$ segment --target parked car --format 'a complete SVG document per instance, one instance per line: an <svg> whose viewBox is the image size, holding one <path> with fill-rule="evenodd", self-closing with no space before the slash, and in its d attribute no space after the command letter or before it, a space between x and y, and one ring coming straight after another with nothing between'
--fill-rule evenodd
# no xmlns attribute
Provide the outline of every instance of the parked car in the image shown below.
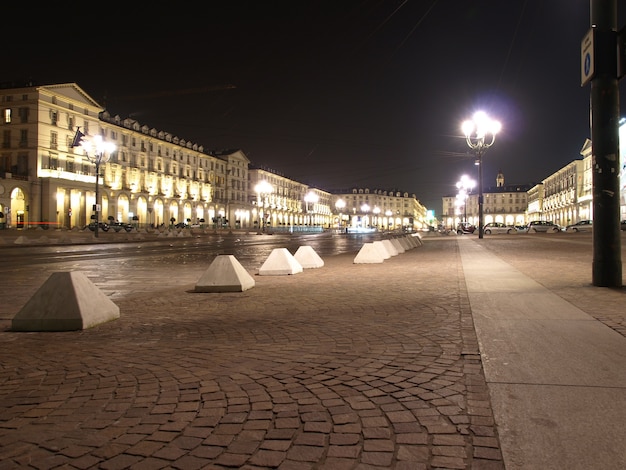
<svg viewBox="0 0 626 470"><path fill-rule="evenodd" d="M126 232L130 232L133 228L134 227L130 224L121 222L114 222L110 224L110 227L116 232L120 232L121 230L125 230Z"/></svg>
<svg viewBox="0 0 626 470"><path fill-rule="evenodd" d="M462 222L457 225L457 233L458 235L475 233L474 232L476 229L476 227L468 222Z"/></svg>
<svg viewBox="0 0 626 470"><path fill-rule="evenodd" d="M98 229L103 231L106 232L108 231L110 227L109 224L108 224L104 222L99 222L98 225ZM88 226L89 230L94 231L95 231L96 225L96 223L95 222L91 222Z"/></svg>
<svg viewBox="0 0 626 470"><path fill-rule="evenodd" d="M592 220L582 220L578 222L567 226L566 226L565 230L568 232L581 232L586 231L584 232L591 231L593 230Z"/></svg>
<svg viewBox="0 0 626 470"><path fill-rule="evenodd" d="M517 233L517 229L514 225L509 225L499 222L491 222L484 225L483 230L483 234L510 234Z"/></svg>
<svg viewBox="0 0 626 470"><path fill-rule="evenodd" d="M549 221L540 221L537 220L529 222L527 229L527 233L548 232L558 232L562 230L561 226L553 222Z"/></svg>

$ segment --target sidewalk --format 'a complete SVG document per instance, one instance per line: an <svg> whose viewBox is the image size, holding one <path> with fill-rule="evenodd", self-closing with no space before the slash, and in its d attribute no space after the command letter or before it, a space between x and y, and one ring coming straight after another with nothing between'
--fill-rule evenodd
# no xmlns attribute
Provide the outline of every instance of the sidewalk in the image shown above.
<svg viewBox="0 0 626 470"><path fill-rule="evenodd" d="M507 469L555 469L626 468L626 344L626 338L534 280L504 262L476 243L463 240L459 244L473 319L479 340L484 369ZM624 310L624 293L595 287L594 295L619 294L617 308ZM562 269L562 275L567 277L567 269Z"/></svg>
<svg viewBox="0 0 626 470"><path fill-rule="evenodd" d="M255 276L256 287L241 293L213 294L193 293L193 283L208 266L188 265L158 271L150 266L124 277L104 264L94 282L119 305L122 318L88 330L62 333L12 333L9 322L23 304L7 291L0 321L0 468L130 468L357 469L374 468L419 469L625 468L626 340L622 332L624 291L579 287L583 274L560 268L562 286L522 274L533 256L489 239L490 246L474 237L425 237L423 245L377 264L353 264L353 254L326 258L324 266L291 276ZM43 273L15 272L9 281L34 292ZM503 243L524 243L515 237ZM566 289L571 302L561 299Z"/></svg>

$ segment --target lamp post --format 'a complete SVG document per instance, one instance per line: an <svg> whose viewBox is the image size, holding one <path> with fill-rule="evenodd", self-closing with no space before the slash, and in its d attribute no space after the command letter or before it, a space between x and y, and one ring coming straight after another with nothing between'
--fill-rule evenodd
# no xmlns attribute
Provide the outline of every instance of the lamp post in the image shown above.
<svg viewBox="0 0 626 470"><path fill-rule="evenodd" d="M97 239L99 231L99 215L100 211L99 196L99 187L100 165L107 162L110 158L110 154L116 150L115 144L111 142L105 142L101 135L97 135L90 139L85 139L85 135L80 132L79 127L70 147L80 146L85 152L88 160L95 164L95 171L96 175L95 186L95 203L93 207L95 214L95 221L94 234Z"/></svg>
<svg viewBox="0 0 626 470"><path fill-rule="evenodd" d="M457 183L456 185L459 190L459 197L463 200L464 210L464 222L467 222L467 201L468 197L475 185L475 181L470 178L466 175L462 175L461 179Z"/></svg>
<svg viewBox="0 0 626 470"><path fill-rule="evenodd" d="M381 210L379 207L375 206L373 210L374 218L374 224L376 228L376 230L378 230L379 220L379 215Z"/></svg>
<svg viewBox="0 0 626 470"><path fill-rule="evenodd" d="M265 231L265 215L264 209L265 203L262 195L268 194L273 192L273 186L264 180L255 185L255 191L258 196L258 204L259 230Z"/></svg>
<svg viewBox="0 0 626 470"><path fill-rule="evenodd" d="M315 193L313 191L309 191L305 196L304 198L306 209L308 216L309 225L313 225L312 217L314 217L314 210L313 212L312 210L313 216L311 214L310 216L309 203L316 204L319 200L319 196Z"/></svg>
<svg viewBox="0 0 626 470"><path fill-rule="evenodd" d="M367 203L364 203L361 207L361 212L364 214L362 218L362 223L361 225L364 230L366 228L364 224L365 224L366 219L369 220L368 211L369 213L370 207Z"/></svg>
<svg viewBox="0 0 626 470"><path fill-rule="evenodd" d="M483 239L483 177L482 158L487 149L492 146L495 141L496 135L501 130L501 125L498 121L492 120L485 112L479 111L474 114L472 120L466 120L462 125L462 131L466 138L467 145L476 153L476 163L479 168L478 189L479 193L478 197L479 213L479 238Z"/></svg>
<svg viewBox="0 0 626 470"><path fill-rule="evenodd" d="M342 220L343 216L342 212L346 205L346 203L343 199L339 198L335 203L335 206L339 214L338 228L341 229L342 227Z"/></svg>

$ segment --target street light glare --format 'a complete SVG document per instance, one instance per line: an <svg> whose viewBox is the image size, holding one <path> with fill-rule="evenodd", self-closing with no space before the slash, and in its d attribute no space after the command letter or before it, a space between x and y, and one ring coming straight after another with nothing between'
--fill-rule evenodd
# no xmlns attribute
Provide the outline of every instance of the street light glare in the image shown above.
<svg viewBox="0 0 626 470"><path fill-rule="evenodd" d="M464 135L468 138L474 133L476 138L481 139L489 134L494 136L500 132L502 126L500 122L496 120L492 120L484 111L477 111L473 116L472 120L467 120L463 122L461 128Z"/></svg>
<svg viewBox="0 0 626 470"><path fill-rule="evenodd" d="M311 191L312 192L307 193L305 197L305 201L308 203L310 202L317 203L319 200L319 196L315 193Z"/></svg>
<svg viewBox="0 0 626 470"><path fill-rule="evenodd" d="M474 131L474 122L470 120L465 120L462 124L461 128L464 136L469 137Z"/></svg>
<svg viewBox="0 0 626 470"><path fill-rule="evenodd" d="M264 180L260 182L255 186L255 192L260 193L264 193L264 194L273 192L273 188L271 184Z"/></svg>
<svg viewBox="0 0 626 470"><path fill-rule="evenodd" d="M108 142L103 139L101 135L96 135L91 139L82 139L80 146L82 147L84 151L88 153L93 152L100 155L105 153L105 152L110 154L116 150L116 145L112 142Z"/></svg>
<svg viewBox="0 0 626 470"><path fill-rule="evenodd" d="M483 177L482 158L487 149L491 147L495 141L496 135L501 129L501 125L499 121L493 120L483 111L477 111L473 116L472 120L465 121L462 126L463 133L465 134L467 146L475 152L476 156L475 164L477 165L479 170L478 185L478 204L479 238L483 239Z"/></svg>

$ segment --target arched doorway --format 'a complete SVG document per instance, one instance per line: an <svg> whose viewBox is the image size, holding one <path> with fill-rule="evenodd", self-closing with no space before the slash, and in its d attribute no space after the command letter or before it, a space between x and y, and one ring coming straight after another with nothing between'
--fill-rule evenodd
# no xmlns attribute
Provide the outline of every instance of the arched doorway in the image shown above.
<svg viewBox="0 0 626 470"><path fill-rule="evenodd" d="M27 215L26 211L27 205L25 199L25 195L21 188L18 187L13 189L11 193L11 205L6 214L7 223L8 227L15 227L19 229L23 228L27 222Z"/></svg>
<svg viewBox="0 0 626 470"><path fill-rule="evenodd" d="M160 199L155 199L154 204L153 211L154 223L155 227L157 227L162 224L165 223L164 216L164 212L163 214L164 208L163 201Z"/></svg>
<svg viewBox="0 0 626 470"><path fill-rule="evenodd" d="M179 207L177 202L173 200L170 204L169 209L169 213L167 217L167 223L173 225L180 222L178 214Z"/></svg>
<svg viewBox="0 0 626 470"><path fill-rule="evenodd" d="M115 214L116 220L124 223L128 223L130 222L129 218L130 204L128 196L125 194L120 194L117 201L117 213Z"/></svg>
<svg viewBox="0 0 626 470"><path fill-rule="evenodd" d="M148 223L148 216L147 201L145 197L139 196L137 199L137 211L133 216L137 218L133 222L140 226L142 226Z"/></svg>

